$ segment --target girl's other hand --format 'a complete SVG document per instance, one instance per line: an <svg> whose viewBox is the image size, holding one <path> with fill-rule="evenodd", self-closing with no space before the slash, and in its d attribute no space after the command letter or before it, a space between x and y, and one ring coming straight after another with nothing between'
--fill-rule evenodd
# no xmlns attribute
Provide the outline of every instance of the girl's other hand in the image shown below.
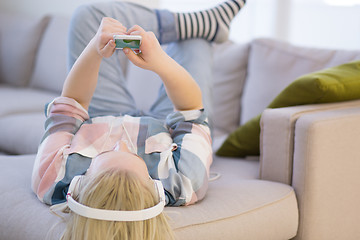
<svg viewBox="0 0 360 240"><path fill-rule="evenodd" d="M101 22L100 26L93 40L94 45L99 55L106 58L112 56L115 50L115 43L113 39L113 35L121 35L126 34L127 28L118 21L112 18L106 17L104 17Z"/></svg>
<svg viewBox="0 0 360 240"><path fill-rule="evenodd" d="M139 35L143 38L140 47L141 53L135 52L128 48L124 48L123 50L126 55L130 61L138 67L156 72L162 67L162 65L168 56L163 50L160 45L154 33L152 32L147 32L137 24L128 30L127 34L132 35Z"/></svg>

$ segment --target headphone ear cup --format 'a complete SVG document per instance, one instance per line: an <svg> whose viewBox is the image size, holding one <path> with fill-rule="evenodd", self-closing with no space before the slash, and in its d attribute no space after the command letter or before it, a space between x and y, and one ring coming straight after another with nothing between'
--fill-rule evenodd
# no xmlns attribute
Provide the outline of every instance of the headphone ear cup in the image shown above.
<svg viewBox="0 0 360 240"><path fill-rule="evenodd" d="M165 207L165 193L163 185L161 181L159 180L153 180L154 182L155 187L160 199L158 200L163 203Z"/></svg>
<svg viewBox="0 0 360 240"><path fill-rule="evenodd" d="M85 176L83 175L77 175L76 177L75 175L71 182L69 186L68 192L67 195L69 195L69 194L75 199L78 195L80 191L80 187L81 183L83 180Z"/></svg>

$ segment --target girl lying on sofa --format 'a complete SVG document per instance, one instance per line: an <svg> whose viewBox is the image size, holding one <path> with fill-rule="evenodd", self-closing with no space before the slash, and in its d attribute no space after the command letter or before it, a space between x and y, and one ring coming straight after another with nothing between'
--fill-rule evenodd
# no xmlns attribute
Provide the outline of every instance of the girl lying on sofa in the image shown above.
<svg viewBox="0 0 360 240"><path fill-rule="evenodd" d="M130 3L118 2L93 4L79 8L73 17L70 30L70 64L74 63L65 81L62 94L46 106L45 134L40 144L32 175L32 188L42 202L70 209L70 217L62 239L172 239L173 234L163 212L164 205L177 206L192 204L204 198L207 188L209 170L212 160L211 138L207 112L211 113L210 95L211 83L211 42L222 42L227 40L230 22L245 3L240 0L229 0L211 9L193 13L173 13L166 10L152 10ZM163 83L158 98L149 112L145 113L137 110L126 86L123 62L125 57L138 67L152 71L159 75ZM125 47L122 52L116 51L113 36L118 34L127 35L140 35L142 39L140 50L135 52ZM160 44L171 43L165 53Z"/></svg>

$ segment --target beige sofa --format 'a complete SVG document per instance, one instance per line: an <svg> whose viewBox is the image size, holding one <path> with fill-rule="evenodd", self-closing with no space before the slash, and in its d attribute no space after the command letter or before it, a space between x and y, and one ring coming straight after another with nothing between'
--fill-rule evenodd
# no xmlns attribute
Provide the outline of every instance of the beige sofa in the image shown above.
<svg viewBox="0 0 360 240"><path fill-rule="evenodd" d="M204 200L193 206L166 209L178 239L264 239L268 240L293 239L360 239L360 208L358 203L360 179L360 101L353 101L329 104L299 106L275 109L265 109L267 105L283 88L300 75L360 58L360 52L304 48L268 39L258 39L246 44L227 43L214 46L214 124L215 128L214 149L218 148L224 139L243 122L264 111L261 123L261 155L235 159L215 156L211 171L220 174L220 178L210 182L208 193ZM30 189L30 179L37 146L43 132L44 117L43 112L44 104L59 95L66 72L66 45L69 20L58 16L52 16L38 19L0 14L0 151L4 153L0 157L0 239L8 240L57 239L64 227L60 218L50 213L49 207L39 202ZM154 98L160 82L157 76L128 64L129 86L136 98L139 108L146 109ZM143 88L139 88L139 78L147 74L148 78ZM145 98L142 92L153 88L153 93Z"/></svg>

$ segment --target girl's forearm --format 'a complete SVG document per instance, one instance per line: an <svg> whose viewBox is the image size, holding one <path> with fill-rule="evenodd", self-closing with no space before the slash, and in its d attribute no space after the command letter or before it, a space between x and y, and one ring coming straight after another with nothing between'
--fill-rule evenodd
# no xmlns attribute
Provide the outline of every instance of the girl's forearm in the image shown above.
<svg viewBox="0 0 360 240"><path fill-rule="evenodd" d="M94 39L90 42L76 61L68 75L65 81L61 95L65 97L73 98L78 102L87 110L96 87L98 78L98 74L102 57L98 53L93 43Z"/></svg>
<svg viewBox="0 0 360 240"><path fill-rule="evenodd" d="M160 77L165 85L166 91L170 99L173 103L176 110L182 111L185 110L189 110L202 109L203 107L201 90L197 83L187 71L174 60L170 57L166 55L165 59L162 66L158 68L156 72Z"/></svg>
<svg viewBox="0 0 360 240"><path fill-rule="evenodd" d="M194 110L203 108L201 90L195 81L189 73L173 59L167 55L161 47L154 33L152 32L147 32L139 26L137 25L128 30L128 34L141 35L143 40L140 47L141 53L137 55L128 49L124 49L124 52L130 61L137 66L154 72L159 75L163 82L168 96L172 102L176 110Z"/></svg>

